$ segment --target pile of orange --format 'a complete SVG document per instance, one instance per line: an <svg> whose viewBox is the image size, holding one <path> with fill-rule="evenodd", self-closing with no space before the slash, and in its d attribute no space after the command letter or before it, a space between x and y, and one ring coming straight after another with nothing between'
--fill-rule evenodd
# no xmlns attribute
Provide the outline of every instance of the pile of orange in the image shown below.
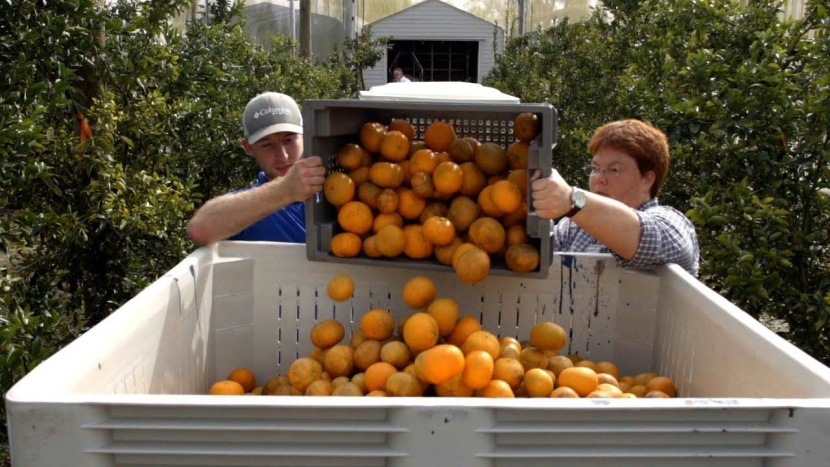
<svg viewBox="0 0 830 467"><path fill-rule="evenodd" d="M453 298L437 296L437 288L430 278L420 275L411 278L403 287L402 299L414 312L396 323L388 309L377 308L366 311L359 320L359 326L346 341L346 328L334 318L320 321L312 329L309 337L314 346L314 352L294 361L285 374L276 376L258 387L250 370L237 369L225 380L217 382L210 390L210 394L258 394L265 395L489 397L493 398L542 397L634 398L639 397L676 397L677 391L672 379L652 372L622 377L615 363L606 361L594 362L575 355L560 355L559 351L567 347L567 332L554 322L541 322L532 327L526 341L506 336L500 337L484 329L477 319L462 314L458 304Z"/></svg>
<svg viewBox="0 0 830 467"><path fill-rule="evenodd" d="M339 257L363 256L380 259L402 257L417 260L435 260L454 269L462 281L473 285L489 274L493 257L502 257L509 269L515 272L530 272L538 269L540 258L538 248L531 243L526 232L528 167L528 147L539 131L539 117L523 111L515 117L513 124L515 141L507 146L458 135L451 122L436 120L426 126L421 140L416 140L416 128L406 120L394 119L386 125L377 121L362 124L357 143L346 144L337 151L336 164L343 172L332 172L327 176L323 191L325 200L337 209L337 232L331 240L330 252Z"/></svg>

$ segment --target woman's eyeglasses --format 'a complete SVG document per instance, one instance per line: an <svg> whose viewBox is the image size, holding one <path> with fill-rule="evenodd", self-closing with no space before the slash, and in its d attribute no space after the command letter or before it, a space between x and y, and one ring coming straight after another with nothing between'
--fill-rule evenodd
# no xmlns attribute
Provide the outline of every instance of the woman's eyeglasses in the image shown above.
<svg viewBox="0 0 830 467"><path fill-rule="evenodd" d="M625 168L617 167L613 167L605 169L591 165L583 167L584 173L590 177L596 177L602 175L604 175L609 178L613 178L618 176L626 170Z"/></svg>

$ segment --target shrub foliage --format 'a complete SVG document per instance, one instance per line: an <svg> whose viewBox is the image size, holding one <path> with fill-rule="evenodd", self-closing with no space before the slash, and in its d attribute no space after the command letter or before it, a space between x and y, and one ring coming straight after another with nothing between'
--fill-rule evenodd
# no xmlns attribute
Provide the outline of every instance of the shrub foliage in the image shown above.
<svg viewBox="0 0 830 467"><path fill-rule="evenodd" d="M10 0L0 16L0 61L3 71L0 87L0 247L3 251L0 264L0 389L3 393L17 380L54 351L103 318L183 258L193 247L185 234L185 222L204 199L250 183L256 176L255 164L241 150L241 113L248 99L266 90L283 91L298 99L347 97L360 89L360 70L378 61L385 39L372 39L368 29L361 39L348 41L335 57L316 62L297 56L295 44L285 37L275 37L267 47L257 46L243 31L242 5L224 1L212 4L213 24L191 24L185 33L171 26L171 19L190 6L190 0L160 0L151 2L76 0L45 2L37 0ZM78 113L88 121L94 137L81 141ZM4 410L0 434L6 435Z"/></svg>
<svg viewBox="0 0 830 467"><path fill-rule="evenodd" d="M651 121L667 132L672 146L672 169L660 200L687 212L696 225L702 249L700 279L757 318L763 315L784 320L789 326L788 339L826 364L830 363L829 316L830 308L830 198L820 193L830 178L830 17L824 1L808 1L803 19L795 21L782 20L779 2L749 2L749 7L727 0L696 1L609 0L588 21L577 24L563 23L511 41L486 82L531 102L549 101L559 109L560 137L554 164L577 185L587 183L574 169L587 163L586 144L595 127L612 120L633 117Z"/></svg>

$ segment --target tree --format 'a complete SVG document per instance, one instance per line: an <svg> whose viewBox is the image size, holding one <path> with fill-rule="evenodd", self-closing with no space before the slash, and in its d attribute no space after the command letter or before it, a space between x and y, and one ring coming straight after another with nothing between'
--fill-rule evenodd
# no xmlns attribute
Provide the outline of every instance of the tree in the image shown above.
<svg viewBox="0 0 830 467"><path fill-rule="evenodd" d="M673 151L672 168L660 200L687 212L696 225L702 250L701 280L755 317L766 315L785 320L789 325L788 338L821 361L830 364L830 342L827 331L830 314L830 200L818 190L830 186L830 86L830 17L823 1L808 1L803 20L781 20L781 3L753 2L743 7L727 2L606 0L606 11L597 11L587 22L572 24L567 21L532 35L512 39L486 82L527 102L549 101L559 109L560 137L556 153L557 165L571 180L579 180L576 169L585 163L585 148L594 128L610 120L633 117L652 121L668 133Z"/></svg>

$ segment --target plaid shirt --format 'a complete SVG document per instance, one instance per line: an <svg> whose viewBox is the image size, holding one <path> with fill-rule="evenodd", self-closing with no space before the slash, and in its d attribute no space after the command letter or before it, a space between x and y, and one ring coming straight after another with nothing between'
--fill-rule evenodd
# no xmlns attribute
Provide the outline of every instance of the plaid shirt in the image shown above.
<svg viewBox="0 0 830 467"><path fill-rule="evenodd" d="M642 237L634 258L626 260L607 248L574 222L567 218L561 220L554 228L554 251L565 252L612 253L620 266L641 269L652 269L659 264L677 263L693 275L697 277L699 265L699 248L696 232L692 223L684 214L671 207L659 205L656 197L639 206L637 211L642 232Z"/></svg>

